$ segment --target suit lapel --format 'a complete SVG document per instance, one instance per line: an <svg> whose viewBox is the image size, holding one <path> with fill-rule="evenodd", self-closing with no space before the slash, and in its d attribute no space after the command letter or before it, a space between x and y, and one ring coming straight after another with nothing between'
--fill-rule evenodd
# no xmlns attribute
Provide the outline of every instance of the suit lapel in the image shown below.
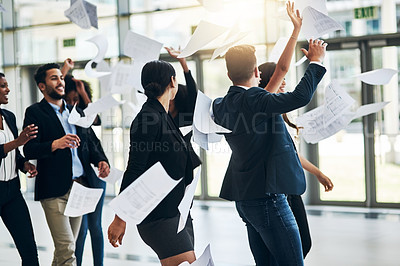
<svg viewBox="0 0 400 266"><path fill-rule="evenodd" d="M64 129L57 115L54 110L47 101L43 98L40 103L40 105L43 111L47 113L56 125L57 125L58 129L64 133L64 135L66 134Z"/></svg>
<svg viewBox="0 0 400 266"><path fill-rule="evenodd" d="M12 119L8 112L1 109L0 108L0 112L2 116L3 116L5 121L12 132L14 136L14 138L17 138L18 136L18 131L16 127L15 126L15 121L12 121ZM4 129L4 124L3 127Z"/></svg>

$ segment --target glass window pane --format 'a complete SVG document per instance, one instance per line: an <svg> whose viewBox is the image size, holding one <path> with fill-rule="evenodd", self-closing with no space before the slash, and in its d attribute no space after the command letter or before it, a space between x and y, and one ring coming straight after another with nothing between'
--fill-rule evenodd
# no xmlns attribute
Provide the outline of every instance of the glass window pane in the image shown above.
<svg viewBox="0 0 400 266"><path fill-rule="evenodd" d="M365 201L366 198L365 191L364 143L363 138L362 123L360 119L353 120L351 124L333 136L323 140L318 143L319 151L319 166L322 172L330 178L335 186L332 192L326 193L321 185L320 188L320 196L321 200L332 201ZM356 49L349 50L331 51L327 53L324 62L330 76L325 76L323 83L317 91L319 106L324 102L324 87L333 79L338 79L340 84L356 101L360 106L361 102L361 82L357 79L351 77L356 74L360 73L360 51Z"/></svg>
<svg viewBox="0 0 400 266"><path fill-rule="evenodd" d="M70 7L70 0L62 0L54 1L46 0L38 0L34 1L30 0L14 0L14 4L16 17L16 21L18 26L26 26L44 24L50 23L69 22L69 21L64 15L64 11ZM116 14L117 7L116 0L90 0L89 2L97 6L97 13L98 17L111 16Z"/></svg>
<svg viewBox="0 0 400 266"><path fill-rule="evenodd" d="M108 49L105 57L118 56L118 36L116 20L114 18L110 19L103 19L99 20L99 30L86 30L78 28L76 25L68 24L59 26L31 28L17 31L18 41L18 56L19 64L39 64L57 61L62 62L69 57L76 61L92 59L97 53L97 49L94 44L86 41L93 36L103 33L108 37ZM70 44L69 40L73 40L71 47Z"/></svg>
<svg viewBox="0 0 400 266"><path fill-rule="evenodd" d="M195 28L202 19L220 25L229 27L237 24L237 17L241 17L240 30L251 32L242 42L256 44L265 43L264 1L258 0L253 0L250 5L248 2L238 1L228 2L221 13L215 13L207 12L205 8L198 6L185 9L173 10L142 14L135 14L130 17L131 29L135 32L142 34L161 42L168 46L179 47L177 46L185 47ZM221 40L217 40L205 48L216 48Z"/></svg>
<svg viewBox="0 0 400 266"><path fill-rule="evenodd" d="M389 84L382 86L374 86L375 98L375 102L390 101L390 103L381 111L377 113L375 125L375 155L376 177L376 193L377 202L382 203L400 203L400 181L399 177L400 169L400 156L399 111L399 106L400 100L399 95L400 81L396 74ZM373 49L373 69L384 68L399 69L400 58L399 47L387 47L383 48L377 48Z"/></svg>
<svg viewBox="0 0 400 266"><path fill-rule="evenodd" d="M192 6L196 6L200 5L198 1L196 0L130 0L129 5L130 3L130 8L131 12L136 12L151 11L169 9L174 8L178 8Z"/></svg>
<svg viewBox="0 0 400 266"><path fill-rule="evenodd" d="M353 0L352 1L346 0L327 0L327 8L330 16L339 22L345 29L344 31L337 31L329 34L330 38L336 37L368 35L382 33L393 33L398 31L397 23L400 16L399 11L396 19L396 14L390 13L394 10L398 10L398 6L395 1ZM393 19L392 23L383 22L384 19L390 20L393 15ZM360 9L357 13L357 19L356 16L355 8L365 7L365 9ZM388 5L384 9L383 5ZM383 12L387 12L384 15Z"/></svg>

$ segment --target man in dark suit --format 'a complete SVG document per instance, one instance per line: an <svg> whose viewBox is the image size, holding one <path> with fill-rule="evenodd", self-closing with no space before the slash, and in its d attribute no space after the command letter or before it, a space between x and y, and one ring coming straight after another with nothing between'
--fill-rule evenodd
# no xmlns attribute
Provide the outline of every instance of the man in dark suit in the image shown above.
<svg viewBox="0 0 400 266"><path fill-rule="evenodd" d="M326 44L319 40L310 40L309 51L302 49L311 62L302 79L293 92L274 94L258 87L259 77L254 47L249 45L241 45L233 47L226 53L225 57L229 77L233 83L225 97L216 99L213 103L213 113L217 124L233 131L225 136L232 151L231 157L221 190L220 197L229 200L235 201L238 213L246 224L250 247L257 265L304 265L298 228L293 215L288 205L285 194L302 194L305 190L305 177L295 147L280 114L288 112L306 105L311 99L316 88L326 71L321 64L324 57Z"/></svg>
<svg viewBox="0 0 400 266"><path fill-rule="evenodd" d="M99 168L99 177L106 177L109 172L109 164L98 139L91 128L82 128L69 123L68 119L70 112L69 108L63 99L65 83L58 65L51 63L39 67L35 75L35 80L44 97L40 102L32 105L26 109L24 126L34 124L38 126L38 133L36 138L27 143L24 147L24 154L29 159L37 159L37 166L38 174L35 181L35 199L40 201L46 216L47 223L51 232L55 248L52 265L76 265L76 260L74 255L76 238L80 227L81 217L68 217L63 214L67 203L71 187L74 180L83 184L88 183L90 179L97 178L90 164L92 163Z"/></svg>

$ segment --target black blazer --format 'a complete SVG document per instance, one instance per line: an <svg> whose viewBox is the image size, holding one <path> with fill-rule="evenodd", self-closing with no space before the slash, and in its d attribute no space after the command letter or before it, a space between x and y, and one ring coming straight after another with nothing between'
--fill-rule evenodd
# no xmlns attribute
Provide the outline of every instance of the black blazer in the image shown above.
<svg viewBox="0 0 400 266"><path fill-rule="evenodd" d="M18 130L16 124L16 120L15 115L11 112L7 110L3 109L0 108L0 113L4 118L8 126L12 132L15 140L18 136ZM24 164L27 160L20 153L19 149L17 147L16 152L16 166L19 170L23 171ZM2 159L6 157L7 153L4 152L4 144L0 144L0 162L1 164Z"/></svg>
<svg viewBox="0 0 400 266"><path fill-rule="evenodd" d="M311 99L318 84L326 72L325 68L317 64L310 64L307 69L302 79L293 92L275 94L258 87L253 87L247 90L236 86L231 86L225 97L216 99L213 103L213 111L216 123L233 131L225 136L232 151L231 157L222 186L220 196L225 199L237 201L264 198L266 193L295 194L299 195L304 193L306 187L304 174L293 142L287 130L281 115L306 105Z"/></svg>
<svg viewBox="0 0 400 266"><path fill-rule="evenodd" d="M159 101L155 99L148 99L143 106L141 110L132 123L130 131L130 148L127 168L124 174L121 186L121 192L147 170L156 163L160 162L167 172L173 179L177 180L183 177L183 179L160 203L145 219L142 223L145 223L163 218L175 217L179 213L177 208L184 195L185 189L193 180L193 171L194 167L190 156L188 144L185 142L181 133L174 123L171 116L165 110Z"/></svg>
<svg viewBox="0 0 400 266"><path fill-rule="evenodd" d="M37 168L38 174L35 181L35 200L39 200L61 196L66 194L71 187L72 183L72 155L69 148L63 149L59 149L53 152L51 150L51 146L53 141L64 136L65 132L54 110L46 100L42 99L39 103L35 103L26 109L24 123L24 127L30 124L34 124L38 126L38 131L37 138L31 140L23 147L25 158L32 159L37 159ZM90 180L98 180L90 164L97 166L100 161L108 161L101 147L100 142L91 128L83 128L76 126L77 134L81 141L78 150L78 154L84 169L86 183L90 183ZM69 110L72 107L68 106Z"/></svg>

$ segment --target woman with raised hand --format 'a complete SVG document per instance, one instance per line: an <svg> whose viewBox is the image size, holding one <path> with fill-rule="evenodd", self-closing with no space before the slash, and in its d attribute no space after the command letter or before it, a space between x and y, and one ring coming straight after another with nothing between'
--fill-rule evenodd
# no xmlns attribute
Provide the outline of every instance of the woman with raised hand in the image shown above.
<svg viewBox="0 0 400 266"><path fill-rule="evenodd" d="M20 182L18 174L18 170L29 174L28 177L35 177L37 173L36 167L23 157L20 153L18 147L23 145L32 139L36 137L38 127L34 125L29 125L18 135L15 115L10 111L0 108L0 215L4 223L11 235L21 258L23 266L28 265L39 265L38 256L31 220L28 208L20 190ZM8 104L8 95L10 91L7 81L4 74L0 72L0 105Z"/></svg>
<svg viewBox="0 0 400 266"><path fill-rule="evenodd" d="M159 161L170 177L176 180L182 179L174 188L141 223L137 225L138 231L143 241L155 251L163 266L176 266L185 261L191 263L195 261L193 225L189 214L184 229L177 234L178 223L180 215L178 210L178 206L184 195L186 187L193 181L193 164L190 152L190 143L186 143L168 111L170 103L174 98L177 92L177 84L175 71L171 64L164 61L156 60L147 63L142 70L141 80L145 93L148 98L141 110L132 123L130 133L130 147L128 165L121 186L121 192L152 166ZM126 222L116 215L108 230L108 239L115 248L121 243L125 232Z"/></svg>

